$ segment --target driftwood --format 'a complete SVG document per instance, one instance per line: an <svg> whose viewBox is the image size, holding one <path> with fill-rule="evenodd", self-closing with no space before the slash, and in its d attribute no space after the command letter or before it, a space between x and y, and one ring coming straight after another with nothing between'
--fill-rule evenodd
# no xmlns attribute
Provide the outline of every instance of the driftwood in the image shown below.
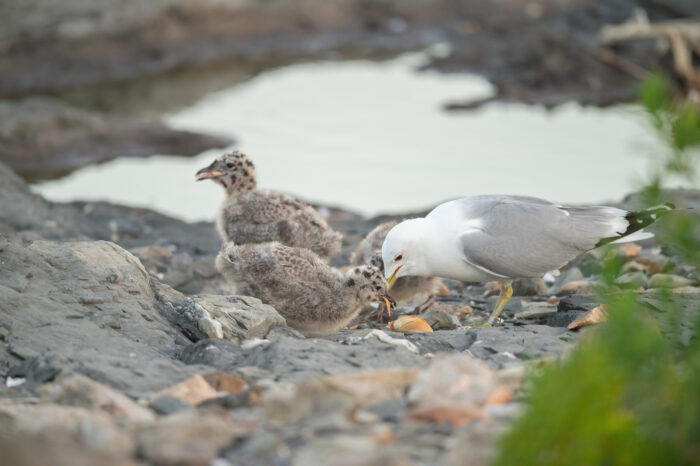
<svg viewBox="0 0 700 466"><path fill-rule="evenodd" d="M635 19L634 21L621 24L604 26L600 33L600 37L603 41L608 44L627 40L654 37L661 37L668 36L672 34L679 34L686 40L697 43L700 42L700 21L679 20L650 23L642 19Z"/></svg>
<svg viewBox="0 0 700 466"><path fill-rule="evenodd" d="M610 25L603 27L600 33L601 40L606 44L610 44L622 41L645 38L660 38L668 40L673 57L675 71L680 78L684 79L691 90L700 91L700 75L693 65L692 57L693 53L700 55L700 21L679 20L654 23L649 23L646 19L637 17L633 21L618 25ZM623 70L635 76L640 70L625 66ZM608 56L608 62L612 57Z"/></svg>

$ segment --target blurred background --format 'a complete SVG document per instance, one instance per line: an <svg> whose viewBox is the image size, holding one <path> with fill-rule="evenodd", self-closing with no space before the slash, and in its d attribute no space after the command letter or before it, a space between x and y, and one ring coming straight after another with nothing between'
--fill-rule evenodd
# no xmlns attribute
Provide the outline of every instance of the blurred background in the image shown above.
<svg viewBox="0 0 700 466"><path fill-rule="evenodd" d="M286 0L264 1L182 0L69 0L59 1L21 0L3 2L0 22L0 159L32 183L32 189L52 201L103 200L134 206L145 206L184 220L212 220L224 193L212 183L194 184L194 173L224 151L235 147L249 154L258 166L259 184L315 203L349 209L364 215L415 211L458 196L495 192L534 195L562 202L579 203L617 200L638 187L650 169L649 155L659 148L642 111L634 104L639 80L649 71L666 71L677 91L690 95L698 84L683 66L683 56L700 52L700 35L691 18L700 16L700 3L694 0L379 0Z"/></svg>

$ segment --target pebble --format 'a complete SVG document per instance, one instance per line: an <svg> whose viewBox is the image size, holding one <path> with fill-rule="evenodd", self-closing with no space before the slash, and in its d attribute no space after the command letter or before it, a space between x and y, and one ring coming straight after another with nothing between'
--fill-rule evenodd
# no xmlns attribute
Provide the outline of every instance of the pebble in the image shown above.
<svg viewBox="0 0 700 466"><path fill-rule="evenodd" d="M460 319L455 315L442 309L433 309L421 315L422 317L434 330L449 330L454 329L460 326Z"/></svg>
<svg viewBox="0 0 700 466"><path fill-rule="evenodd" d="M648 288L648 280L646 276L643 272L629 272L620 276L613 282L618 285L623 287L644 288Z"/></svg>
<svg viewBox="0 0 700 466"><path fill-rule="evenodd" d="M168 415L188 409L193 409L191 405L171 395L164 395L152 400L149 406L152 410L161 415Z"/></svg>
<svg viewBox="0 0 700 466"><path fill-rule="evenodd" d="M217 392L201 375L197 374L179 383L162 390L153 395L152 399L167 395L170 395L192 405L196 405L206 400L217 397Z"/></svg>
<svg viewBox="0 0 700 466"><path fill-rule="evenodd" d="M668 274L663 274L659 273L652 276L648 283L648 288L679 288L689 286L693 284L692 281L684 277L678 275Z"/></svg>

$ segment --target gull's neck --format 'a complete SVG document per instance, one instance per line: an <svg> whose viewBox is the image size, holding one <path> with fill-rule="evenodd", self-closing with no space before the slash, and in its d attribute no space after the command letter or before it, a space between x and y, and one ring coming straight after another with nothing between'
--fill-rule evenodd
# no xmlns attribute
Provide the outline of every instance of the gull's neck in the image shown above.
<svg viewBox="0 0 700 466"><path fill-rule="evenodd" d="M435 276L459 280L464 280L466 263L464 259L462 245L455 222L447 221L442 221L442 217L435 216L421 219L421 222L416 222L416 235L421 239L416 244L419 248L417 261L423 276Z"/></svg>

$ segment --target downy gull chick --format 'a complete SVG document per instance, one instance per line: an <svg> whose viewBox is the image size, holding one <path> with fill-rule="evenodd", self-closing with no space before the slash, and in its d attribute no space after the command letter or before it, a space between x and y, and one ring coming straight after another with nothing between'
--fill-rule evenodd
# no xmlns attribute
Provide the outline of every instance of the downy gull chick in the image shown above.
<svg viewBox="0 0 700 466"><path fill-rule="evenodd" d="M217 230L223 241L232 241L237 244L260 243L277 241L285 245L308 248L326 260L341 249L342 236L330 228L326 221L315 209L284 194L272 191L257 189L256 171L253 163L248 156L238 150L219 156L209 166L197 171L196 180L210 179L220 184L226 189L227 197L223 203L216 221Z"/></svg>
<svg viewBox="0 0 700 466"><path fill-rule="evenodd" d="M395 304L386 294L387 283L380 271L374 267L368 266L353 267L344 274L337 269L330 267L312 252L304 248L291 247L275 242L258 244L235 245L230 242L224 244L216 259L216 268L233 285L235 293L256 297L265 303L273 306L286 320L288 325L309 336L333 332L348 324L364 306L374 301L383 300L388 307Z"/></svg>

